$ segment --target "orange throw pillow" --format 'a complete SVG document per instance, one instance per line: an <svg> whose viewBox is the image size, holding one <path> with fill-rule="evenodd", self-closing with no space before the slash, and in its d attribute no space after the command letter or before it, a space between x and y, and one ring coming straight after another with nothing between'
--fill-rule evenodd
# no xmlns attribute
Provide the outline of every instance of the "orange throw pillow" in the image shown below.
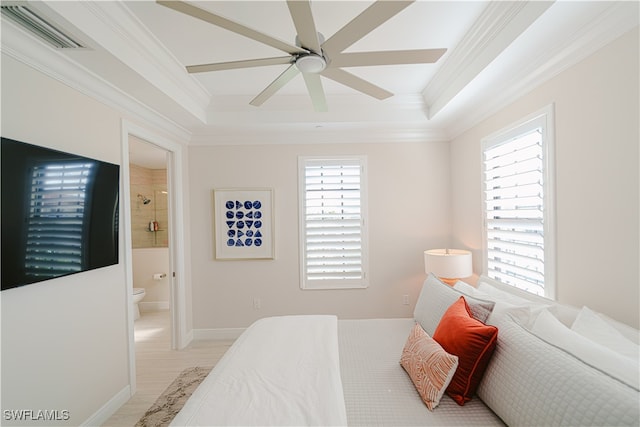
<svg viewBox="0 0 640 427"><path fill-rule="evenodd" d="M459 365L453 378L446 391L459 405L463 405L471 399L477 388L483 376L489 361L495 349L497 341L498 329L494 326L487 325L473 318L465 299L461 296L456 302L449 307L442 317L434 333L433 337L442 347L447 352L459 357Z"/></svg>
<svg viewBox="0 0 640 427"><path fill-rule="evenodd" d="M409 336L402 353L400 364L409 375L421 398L431 412L438 405L458 366L458 358L444 351L441 346L426 333L417 322Z"/></svg>

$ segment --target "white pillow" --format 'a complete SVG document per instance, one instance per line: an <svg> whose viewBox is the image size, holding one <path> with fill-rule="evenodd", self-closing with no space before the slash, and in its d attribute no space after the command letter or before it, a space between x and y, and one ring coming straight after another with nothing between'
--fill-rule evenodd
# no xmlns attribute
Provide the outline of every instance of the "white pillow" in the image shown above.
<svg viewBox="0 0 640 427"><path fill-rule="evenodd" d="M581 335L622 355L638 360L640 352L640 347L625 337L615 328L609 324L586 306L584 306L580 311L573 324L571 329Z"/></svg>
<svg viewBox="0 0 640 427"><path fill-rule="evenodd" d="M532 323L532 313L530 307L532 303L528 302L518 305L507 302L486 293L462 281L457 281L454 288L462 292L480 299L496 302L494 308L486 321L486 324L497 326L503 316L509 315L522 325L530 327Z"/></svg>
<svg viewBox="0 0 640 427"><path fill-rule="evenodd" d="M474 318L484 323L487 319L495 304L493 301L486 301L461 292L442 282L430 272L425 281L414 310L414 317L428 335L432 336L439 323L442 316L447 309L462 296L464 296Z"/></svg>
<svg viewBox="0 0 640 427"><path fill-rule="evenodd" d="M598 369L640 391L640 368L635 360L621 355L576 333L564 325L547 310L543 310L538 316L531 331L544 340L566 351L589 365Z"/></svg>
<svg viewBox="0 0 640 427"><path fill-rule="evenodd" d="M527 307L529 312L525 318L522 314L518 316L517 311L514 317L518 320L521 325L530 330L540 312L550 307L551 306L537 303L501 290L487 283L479 282L478 290L489 295L488 299L495 301L500 301L504 304L508 304L512 307Z"/></svg>
<svg viewBox="0 0 640 427"><path fill-rule="evenodd" d="M453 288L469 295L474 296L479 296L476 294L481 294L485 296L487 296L487 295L481 292L475 287L460 280L459 280L454 284Z"/></svg>
<svg viewBox="0 0 640 427"><path fill-rule="evenodd" d="M478 290L487 294L497 299L516 305L523 305L525 304L533 305L537 304L529 300L510 293L497 288L487 283L480 281L478 285Z"/></svg>
<svg viewBox="0 0 640 427"><path fill-rule="evenodd" d="M616 320L600 312L595 312L599 317L619 332L626 338L636 344L640 345L640 330L631 326Z"/></svg>
<svg viewBox="0 0 640 427"><path fill-rule="evenodd" d="M532 324L533 314L530 307L521 305L514 305L501 301L496 301L494 308L492 312L487 320L486 324L496 326L501 322L503 317L508 316L517 321L517 323L526 327Z"/></svg>
<svg viewBox="0 0 640 427"><path fill-rule="evenodd" d="M528 304L531 308L532 322L542 309L548 309L552 314L568 327L570 327L575 319L579 310L578 308L572 306L559 303L550 299L532 294L530 298L519 296L517 294L508 292L496 287L490 281L486 281L485 277L481 276L478 282L478 289L489 294L493 297L498 298L515 305L521 305ZM533 323L524 326L530 329Z"/></svg>

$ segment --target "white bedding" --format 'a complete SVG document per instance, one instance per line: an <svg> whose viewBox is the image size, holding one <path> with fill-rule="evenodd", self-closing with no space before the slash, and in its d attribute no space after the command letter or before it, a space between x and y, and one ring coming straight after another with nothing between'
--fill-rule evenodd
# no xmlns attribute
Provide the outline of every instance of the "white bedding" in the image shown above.
<svg viewBox="0 0 640 427"><path fill-rule="evenodd" d="M339 364L337 329L337 320L335 316L288 316L261 319L249 327L227 352L187 402L181 411L172 422L172 426L252 425L318 425L327 426L347 424L347 420Z"/></svg>
<svg viewBox="0 0 640 427"><path fill-rule="evenodd" d="M405 342L415 321L401 318L400 319L338 320L338 329L342 378L347 414L348 426L503 426L504 424L481 400L476 397L461 407L447 395L443 396L438 407L431 413L422 401L415 387L399 362Z"/></svg>

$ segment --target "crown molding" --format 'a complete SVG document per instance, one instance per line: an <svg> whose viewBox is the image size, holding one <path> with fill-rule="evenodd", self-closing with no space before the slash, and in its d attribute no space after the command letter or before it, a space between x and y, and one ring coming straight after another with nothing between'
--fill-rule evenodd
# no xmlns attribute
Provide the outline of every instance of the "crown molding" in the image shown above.
<svg viewBox="0 0 640 427"><path fill-rule="evenodd" d="M446 139L444 132L431 124L426 118L423 97L418 94L400 94L382 101L357 94L333 95L329 100L330 107L328 112L319 113L314 111L308 95L285 95L272 99L259 108L249 105L250 97L244 96L216 96L209 109L209 118L206 126L194 131L192 143L198 145L206 145L294 143L326 143L343 142L350 143L393 142L440 142Z"/></svg>
<svg viewBox="0 0 640 427"><path fill-rule="evenodd" d="M174 57L122 2L106 1L108 2L48 2L46 7L68 20L92 42L105 50L195 118L202 123L206 122L206 108L210 101L210 95L203 86L190 76Z"/></svg>
<svg viewBox="0 0 640 427"><path fill-rule="evenodd" d="M442 130L427 127L424 123L328 123L318 124L308 123L286 124L282 123L269 125L249 125L241 127L231 126L209 126L193 133L190 145L222 146L229 145L314 144L352 144L375 143L445 143L449 141L448 137Z"/></svg>
<svg viewBox="0 0 640 427"><path fill-rule="evenodd" d="M2 38L0 46L0 52L83 94L163 131L181 141L188 141L191 135L189 131L106 81L61 53L57 50L53 49L7 20L2 17Z"/></svg>
<svg viewBox="0 0 640 427"><path fill-rule="evenodd" d="M381 101L361 94L349 94L333 95L326 98L330 111L319 113L314 111L309 96L305 95L282 95L273 98L259 107L249 105L252 96L227 95L214 97L208 111L208 117L207 124L214 126L227 126L233 124L243 126L247 124L266 124L281 123L285 125L291 123L350 123L361 122L364 126L368 123L385 122L417 122L426 121L424 101L419 94L411 94L397 95Z"/></svg>
<svg viewBox="0 0 640 427"><path fill-rule="evenodd" d="M517 70L511 69L508 78L502 78L499 85L492 84L490 95L483 96L471 105L460 107L453 119L444 121L446 132L450 139L454 139L477 124L511 104L533 90L596 52L638 26L638 12L640 4L628 2L603 2L605 9L577 27L569 36L561 38L562 42L544 44L536 54L531 52L533 59ZM531 37L535 37L535 28L532 28ZM635 7L635 11L628 8Z"/></svg>
<svg viewBox="0 0 640 427"><path fill-rule="evenodd" d="M538 1L503 2L497 1L490 3L454 50L449 55L446 61L434 76L422 93L428 109L428 117L432 118L441 110L470 82L510 44L551 6L554 2Z"/></svg>

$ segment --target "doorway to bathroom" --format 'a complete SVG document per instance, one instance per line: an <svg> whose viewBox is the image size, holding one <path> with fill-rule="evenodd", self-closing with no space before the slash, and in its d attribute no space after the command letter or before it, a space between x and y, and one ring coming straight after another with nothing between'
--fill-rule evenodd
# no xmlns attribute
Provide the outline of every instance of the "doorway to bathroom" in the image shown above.
<svg viewBox="0 0 640 427"><path fill-rule="evenodd" d="M168 320L170 307L170 287L171 269L169 239L170 234L167 159L167 151L134 136L129 137L129 169L131 242L134 318L137 322L141 316L153 312L158 315L165 313Z"/></svg>
<svg viewBox="0 0 640 427"><path fill-rule="evenodd" d="M122 120L123 174L123 210L122 215L124 235L124 255L128 312L129 358L130 395L135 394L137 379L136 369L137 359L136 335L150 339L164 331L164 343L158 343L169 352L185 347L189 341L186 299L186 264L184 242L185 229L184 212L184 146L157 133L127 120ZM160 327L146 327L142 334L136 334L136 324L142 326L143 319L151 320L151 314L161 314ZM138 303L141 316L137 321L134 299L134 287L145 290L144 298ZM157 157L156 163L147 163L153 155Z"/></svg>

